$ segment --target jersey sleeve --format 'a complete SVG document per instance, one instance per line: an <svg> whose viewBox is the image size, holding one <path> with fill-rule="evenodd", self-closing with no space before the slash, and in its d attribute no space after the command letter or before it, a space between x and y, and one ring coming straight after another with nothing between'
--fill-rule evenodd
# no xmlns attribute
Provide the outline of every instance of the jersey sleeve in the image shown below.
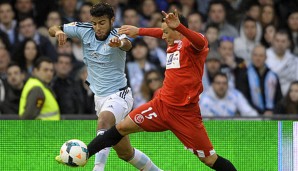
<svg viewBox="0 0 298 171"><path fill-rule="evenodd" d="M120 40L125 39L129 39L126 34L118 34L118 32L119 28L114 28L111 32L112 35L119 38Z"/></svg>
<svg viewBox="0 0 298 171"><path fill-rule="evenodd" d="M66 24L63 25L63 30L68 37L73 38L80 38L80 40L83 36L83 35L86 31L87 30L92 29L92 24L90 23L74 22Z"/></svg>

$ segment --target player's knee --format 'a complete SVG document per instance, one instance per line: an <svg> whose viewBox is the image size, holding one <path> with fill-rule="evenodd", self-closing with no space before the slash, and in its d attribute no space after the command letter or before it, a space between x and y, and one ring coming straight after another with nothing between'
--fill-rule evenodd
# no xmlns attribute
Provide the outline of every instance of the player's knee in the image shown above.
<svg viewBox="0 0 298 171"><path fill-rule="evenodd" d="M98 118L98 128L102 129L103 128L108 129L114 125L115 125L115 119L114 115L110 112L104 112L100 113L100 114Z"/></svg>

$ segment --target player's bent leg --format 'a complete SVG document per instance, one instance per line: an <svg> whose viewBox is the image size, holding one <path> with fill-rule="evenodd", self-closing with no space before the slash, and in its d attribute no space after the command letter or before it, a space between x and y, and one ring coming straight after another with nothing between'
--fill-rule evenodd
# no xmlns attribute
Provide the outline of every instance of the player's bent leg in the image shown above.
<svg viewBox="0 0 298 171"><path fill-rule="evenodd" d="M109 111L102 111L98 116L97 136L98 135L102 134L101 135L108 129L115 125L116 120L113 113ZM110 147L107 147L95 154L95 158L93 171L104 171L104 168L106 164L110 151Z"/></svg>
<svg viewBox="0 0 298 171"><path fill-rule="evenodd" d="M142 131L142 129L137 126L137 125L133 123L133 125L128 123L134 122L132 121L126 117L125 119L115 126L114 126L105 132L101 135L99 135L96 137L88 144L89 158L91 157L97 152L103 149L104 148L113 146L119 143L122 138L129 133L138 132ZM121 132L121 133L117 130L119 129ZM117 125L117 129L116 127Z"/></svg>
<svg viewBox="0 0 298 171"><path fill-rule="evenodd" d="M121 121L118 125L117 123L116 127L120 134L124 136L129 134L139 132L143 132L144 130L140 127L132 120L131 119L128 115L127 117L125 117L123 121Z"/></svg>
<svg viewBox="0 0 298 171"><path fill-rule="evenodd" d="M202 162L211 168L217 171L237 171L233 164L228 160L216 154L213 154L213 155L203 158L198 157Z"/></svg>
<svg viewBox="0 0 298 171"><path fill-rule="evenodd" d="M113 147L117 153L118 157L125 161L126 161L132 165L139 170L146 171L161 171L151 160L147 155L140 151L136 149L133 149L133 148L130 143L129 138L128 136L125 136L117 145Z"/></svg>

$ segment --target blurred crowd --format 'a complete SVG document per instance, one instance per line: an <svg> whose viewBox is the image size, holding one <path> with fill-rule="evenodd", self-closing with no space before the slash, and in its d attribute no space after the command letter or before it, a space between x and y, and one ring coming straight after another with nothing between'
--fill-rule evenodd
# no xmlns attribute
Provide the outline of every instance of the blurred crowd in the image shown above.
<svg viewBox="0 0 298 171"><path fill-rule="evenodd" d="M103 0L113 6L115 13L115 20L114 27L119 27L126 24L141 27L160 27L162 19L161 10L170 12L176 9L187 18L190 29L201 33L208 39L210 51L206 60L203 79L204 91L200 98L201 112L203 116L252 116L282 114L298 114L298 1L288 0ZM53 0L49 1L33 0L1 0L0 5L0 114L17 114L21 93L25 82L32 74L34 63L38 58L45 57L50 58L54 63L55 76L51 81L50 86L56 96L62 115L71 114L95 114L93 94L85 83L87 71L84 65L82 47L79 41L75 39L69 39L65 46L58 46L56 38L49 37L48 28L54 25L60 25L76 21L89 22L91 17L88 10L99 0ZM162 41L149 37L139 37L131 40L133 47L127 54L126 74L128 79L128 86L132 88L134 100L134 108L150 100L162 85L166 62L166 44Z"/></svg>

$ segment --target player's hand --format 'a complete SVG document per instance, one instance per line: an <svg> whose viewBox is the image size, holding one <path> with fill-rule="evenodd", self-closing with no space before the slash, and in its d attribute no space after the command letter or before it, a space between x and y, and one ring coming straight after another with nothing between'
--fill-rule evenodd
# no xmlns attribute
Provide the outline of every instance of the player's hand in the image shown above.
<svg viewBox="0 0 298 171"><path fill-rule="evenodd" d="M117 37L113 37L112 39L111 37L109 44L107 44L111 47L120 47L121 45L121 40Z"/></svg>
<svg viewBox="0 0 298 171"><path fill-rule="evenodd" d="M179 26L180 22L178 15L177 8L176 10L175 8L174 13L167 13L163 11L162 12L163 15L166 23L168 26L169 27L173 29L177 28Z"/></svg>
<svg viewBox="0 0 298 171"><path fill-rule="evenodd" d="M118 34L126 34L128 37L135 38L138 36L139 32L139 28L134 26L128 25L124 25L120 27L118 31Z"/></svg>
<svg viewBox="0 0 298 171"><path fill-rule="evenodd" d="M67 37L65 33L62 31L58 31L55 33L55 37L56 37L58 41L58 45L61 46L63 46L66 42Z"/></svg>

